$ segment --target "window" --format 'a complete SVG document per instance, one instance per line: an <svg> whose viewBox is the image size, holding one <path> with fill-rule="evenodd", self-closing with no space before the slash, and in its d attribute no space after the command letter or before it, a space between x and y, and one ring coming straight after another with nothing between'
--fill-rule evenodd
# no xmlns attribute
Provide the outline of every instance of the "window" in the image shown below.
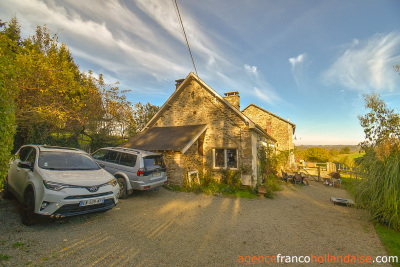
<svg viewBox="0 0 400 267"><path fill-rule="evenodd" d="M143 158L144 164L144 165L145 170L152 170L160 168L164 168L164 162L162 156L148 156Z"/></svg>
<svg viewBox="0 0 400 267"><path fill-rule="evenodd" d="M20 149L19 154L18 156L21 161L26 161L28 156L32 149L32 147L24 147Z"/></svg>
<svg viewBox="0 0 400 267"><path fill-rule="evenodd" d="M123 165L134 167L136 163L137 156L132 154L122 153L121 152L120 160L120 164Z"/></svg>
<svg viewBox="0 0 400 267"><path fill-rule="evenodd" d="M237 168L237 150L235 149L228 149L226 150L227 158L227 167L230 168Z"/></svg>
<svg viewBox="0 0 400 267"><path fill-rule="evenodd" d="M225 150L223 149L215 149L214 156L214 167L219 168L224 168L225 166Z"/></svg>
<svg viewBox="0 0 400 267"><path fill-rule="evenodd" d="M101 149L97 151L91 156L95 159L98 160L103 160L104 157L107 152L107 150Z"/></svg>
<svg viewBox="0 0 400 267"><path fill-rule="evenodd" d="M32 148L31 147L30 153L29 153L27 158L24 160L27 161L31 162L32 165L32 167L35 162L36 154L36 149Z"/></svg>
<svg viewBox="0 0 400 267"><path fill-rule="evenodd" d="M88 155L80 153L62 152L41 152L39 155L39 160L38 164L40 168L54 170L98 170L99 167Z"/></svg>
<svg viewBox="0 0 400 267"><path fill-rule="evenodd" d="M108 151L108 152L104 158L103 160L105 161L112 162L116 162L117 160L117 158L119 154L117 151Z"/></svg>
<svg viewBox="0 0 400 267"><path fill-rule="evenodd" d="M213 158L214 164L214 168L220 168L227 169L225 168L234 169L238 168L238 162L237 157L238 159L237 153L237 149L214 149Z"/></svg>

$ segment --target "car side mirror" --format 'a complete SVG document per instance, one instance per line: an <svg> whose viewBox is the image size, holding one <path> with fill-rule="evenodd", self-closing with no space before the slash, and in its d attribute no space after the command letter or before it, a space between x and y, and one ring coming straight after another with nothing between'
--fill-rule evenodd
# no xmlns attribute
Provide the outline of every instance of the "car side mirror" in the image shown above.
<svg viewBox="0 0 400 267"><path fill-rule="evenodd" d="M99 164L101 168L105 169L103 168L105 168L105 164Z"/></svg>
<svg viewBox="0 0 400 267"><path fill-rule="evenodd" d="M27 161L22 161L18 163L18 167L25 169L29 169L33 171L33 166L31 162Z"/></svg>

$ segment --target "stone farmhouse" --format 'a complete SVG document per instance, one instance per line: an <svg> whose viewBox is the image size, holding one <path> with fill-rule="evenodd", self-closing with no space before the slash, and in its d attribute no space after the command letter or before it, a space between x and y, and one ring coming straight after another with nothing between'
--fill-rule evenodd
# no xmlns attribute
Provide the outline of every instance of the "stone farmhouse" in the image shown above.
<svg viewBox="0 0 400 267"><path fill-rule="evenodd" d="M296 125L254 104L250 104L242 110L242 113L252 120L255 123L259 125L270 135L274 137L277 141L276 146L276 150L281 152L284 151L289 151L289 161L288 163L289 167L293 166L295 161L294 158L294 149L293 136L295 133Z"/></svg>
<svg viewBox="0 0 400 267"><path fill-rule="evenodd" d="M177 80L176 89L173 93L148 123L141 133L135 135L122 146L147 150L163 153L167 168L167 175L170 183L182 185L186 179L199 172L210 172L214 178L221 178L223 170L229 170L238 172L244 185L255 186L261 179L257 166L257 153L260 146L282 147L277 140L285 140L273 137L272 132L280 133L280 129L276 131L273 127L284 127L275 121L276 117L262 121L262 116L257 117L262 124L257 124L244 113L240 111L240 97L238 92L226 93L224 98L194 74L190 73L185 79ZM250 104L246 109L248 114L256 115ZM266 127L268 120L271 122L270 129Z"/></svg>

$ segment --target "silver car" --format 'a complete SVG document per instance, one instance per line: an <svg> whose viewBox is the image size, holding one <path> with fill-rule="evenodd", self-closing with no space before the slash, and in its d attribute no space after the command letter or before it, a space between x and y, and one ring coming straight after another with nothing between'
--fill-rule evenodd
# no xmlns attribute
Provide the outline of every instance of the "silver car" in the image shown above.
<svg viewBox="0 0 400 267"><path fill-rule="evenodd" d="M81 150L70 148L35 145L27 145L21 147L16 154L14 159L10 160L10 166L6 178L4 197L10 196L11 192L23 205L22 222L27 225L34 224L36 215L45 215L53 217L62 217L83 214L91 212L104 211L111 209L117 204L120 188L115 178L103 169L85 152Z"/></svg>
<svg viewBox="0 0 400 267"><path fill-rule="evenodd" d="M108 147L104 148L101 148L91 155L103 168L113 175L117 180L121 189L120 194L120 198L124 198L135 190L152 190L157 189L167 183L166 168L161 154L142 150L119 147Z"/></svg>

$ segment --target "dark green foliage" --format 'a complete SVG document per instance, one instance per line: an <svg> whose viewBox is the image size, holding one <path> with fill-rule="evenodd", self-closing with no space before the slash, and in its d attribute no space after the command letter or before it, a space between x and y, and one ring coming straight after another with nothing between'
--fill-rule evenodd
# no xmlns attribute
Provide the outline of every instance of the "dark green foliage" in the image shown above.
<svg viewBox="0 0 400 267"><path fill-rule="evenodd" d="M380 238L384 244L390 256L397 256L399 260L400 258L400 232L397 232L391 229L381 225L376 225L376 227L375 228ZM400 261L396 263L393 263L393 266L400 266Z"/></svg>
<svg viewBox="0 0 400 267"><path fill-rule="evenodd" d="M51 36L48 28L37 26L35 34L24 39L20 37L20 27L15 17L7 23L0 22L0 186L7 170L11 151L15 152L20 146L27 144L45 144L89 149L92 144L92 151L99 147L107 145L113 146L119 144L129 136L129 132L134 132L134 123L131 104L123 94L128 91L122 91L114 84L110 85L105 83L101 75L97 78L90 72L86 74L80 71L66 45L58 42L57 36Z"/></svg>
<svg viewBox="0 0 400 267"><path fill-rule="evenodd" d="M382 157L377 150L371 148L366 150L366 155L358 160L361 173L365 179L360 184L356 192L356 199L365 207L370 211L373 219L381 223L389 226L395 229L400 230L400 154L400 150L394 149Z"/></svg>
<svg viewBox="0 0 400 267"><path fill-rule="evenodd" d="M356 198L358 202L369 210L373 219L378 222L400 231L400 131L400 115L394 112L394 110L387 107L385 102L376 94L364 95L366 103L365 107L372 111L363 116L358 117L366 135L366 141L362 143L366 153L364 156L355 160L360 171L360 175L364 178L360 183L356 191Z"/></svg>
<svg viewBox="0 0 400 267"><path fill-rule="evenodd" d="M379 94L372 93L364 95L364 99L366 103L364 107L370 109L370 112L362 116L360 114L358 117L361 125L364 129L365 136L366 140L362 143L361 142L363 148L368 147L372 147L378 145L382 141L389 137L400 138L400 115L396 113L394 109L388 108L385 102L381 99Z"/></svg>
<svg viewBox="0 0 400 267"><path fill-rule="evenodd" d="M135 123L134 129L134 133L137 133L143 130L143 129L146 125L151 119L158 111L160 107L149 103L143 104L139 102L135 104L135 108L133 112L133 116Z"/></svg>
<svg viewBox="0 0 400 267"><path fill-rule="evenodd" d="M190 186L187 185L183 187L175 185L169 184L163 186L167 189L175 191L184 192L202 193L208 195L222 195L230 197L254 198L258 198L257 190L250 187L242 186L230 186L226 184L219 182L215 180L210 180L207 182L201 179L201 185L194 183Z"/></svg>
<svg viewBox="0 0 400 267"><path fill-rule="evenodd" d="M19 27L15 20L10 26L2 29L0 33L0 188L8 168L8 162L10 158L10 154L13 147L13 137L15 133L15 112L14 99L18 93L18 89L16 85L15 79L17 75L17 69L15 65L15 56L14 52L18 50L19 42ZM0 26L4 26L3 22Z"/></svg>
<svg viewBox="0 0 400 267"><path fill-rule="evenodd" d="M281 190L278 184L279 180L277 176L278 171L280 167L285 165L288 157L288 153L282 152L279 154L275 154L271 149L264 146L261 146L258 151L258 162L259 166L258 167L260 171L262 178L261 184L266 187L266 192L265 197L272 198L274 194L274 191L278 191Z"/></svg>
<svg viewBox="0 0 400 267"><path fill-rule="evenodd" d="M222 182L230 186L235 186L237 187L241 185L241 183L240 172L232 170L221 170L222 176Z"/></svg>
<svg viewBox="0 0 400 267"><path fill-rule="evenodd" d="M119 146L122 143L127 140L122 139L118 136L113 136L105 134L100 133L98 134L94 134L91 136L90 147L91 151L93 152L100 148L105 147Z"/></svg>

